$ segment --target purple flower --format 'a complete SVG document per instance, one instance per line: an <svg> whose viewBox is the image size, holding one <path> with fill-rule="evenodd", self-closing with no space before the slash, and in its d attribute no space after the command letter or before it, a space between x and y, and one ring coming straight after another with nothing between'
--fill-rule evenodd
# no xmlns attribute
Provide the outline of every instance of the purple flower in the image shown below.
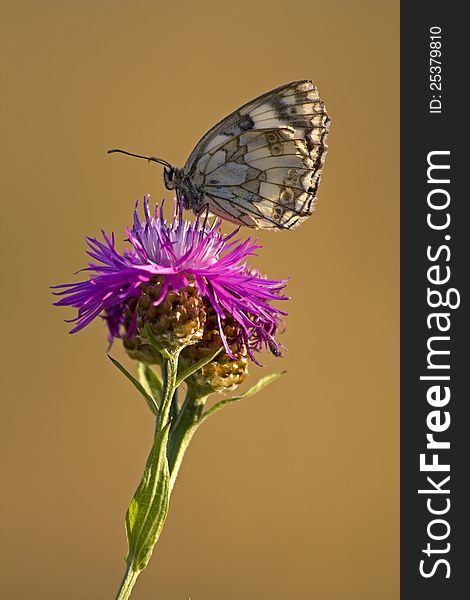
<svg viewBox="0 0 470 600"><path fill-rule="evenodd" d="M181 208L175 205L172 222L167 222L163 216L163 203L160 209L156 206L154 217L150 214L148 200L144 198L144 221L140 221L136 205L133 228L126 230L131 247L120 253L116 250L114 233L109 237L102 231L103 241L87 237L88 248L87 253L94 261L85 270L91 273L90 279L82 282L55 286L56 295L63 296L55 305L74 307L79 310L71 334L80 331L101 314L108 324L110 340L132 335L135 330L135 316L129 324L129 305L141 297L141 286L157 276L163 276L162 292L155 305L162 303L170 289L176 292L188 285L189 279L194 282L200 295L215 311L223 344L227 353L233 355L223 331L223 322L229 314L238 325L237 340L239 347L244 346L253 360L253 351L260 351L264 346L275 355L279 355L279 347L274 338L281 315L287 314L270 305L272 301L289 299L281 293L286 284L286 280L269 280L247 267L246 261L260 246L248 239L241 241L233 239L239 229L226 236L222 234L219 221L209 225L197 219L194 223L183 220Z"/></svg>

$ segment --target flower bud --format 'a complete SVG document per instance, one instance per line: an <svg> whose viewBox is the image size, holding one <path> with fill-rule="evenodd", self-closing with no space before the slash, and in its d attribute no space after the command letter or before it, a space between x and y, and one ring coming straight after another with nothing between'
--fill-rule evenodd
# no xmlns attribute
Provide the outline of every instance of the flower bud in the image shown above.
<svg viewBox="0 0 470 600"><path fill-rule="evenodd" d="M110 310L105 311L104 318L107 322L111 335L109 340L111 344L114 338L121 339L126 352L131 359L149 364L161 364L161 355L157 350L147 343L142 340L133 323L135 323L135 315L138 299L135 297L130 297L123 303Z"/></svg>
<svg viewBox="0 0 470 600"><path fill-rule="evenodd" d="M207 393L229 391L234 389L244 381L248 372L248 361L247 352L245 347L239 348L237 342L237 324L230 314L222 322L222 328L230 348L236 358L234 359L225 352L218 354L215 359L194 373L188 380L188 384L199 388ZM182 358L189 365L193 364L205 357L211 355L223 346L221 338L217 316L211 305L205 304L205 310L207 314L203 338L198 343L183 350Z"/></svg>

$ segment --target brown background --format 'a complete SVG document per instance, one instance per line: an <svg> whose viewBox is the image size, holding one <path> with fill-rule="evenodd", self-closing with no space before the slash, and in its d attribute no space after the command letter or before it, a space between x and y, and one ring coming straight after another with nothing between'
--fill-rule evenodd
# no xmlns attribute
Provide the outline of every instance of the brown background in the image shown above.
<svg viewBox="0 0 470 600"><path fill-rule="evenodd" d="M112 599L123 572L126 549L123 516L143 469L154 426L145 405L107 360L104 326L98 322L79 335L67 336L69 311L52 308L49 285L73 280L72 273L85 264L84 235L98 234L101 227L119 234L130 221L134 201L148 191L156 201L165 195L160 167L104 153L112 145L159 155L180 166L201 135L217 120L251 98L282 83L304 77L315 80L333 118L329 151L316 214L296 232L256 234L265 247L255 264L273 277L291 276L288 328L282 339L289 351L283 360L269 360L264 370L253 367L251 381L274 369L287 369L289 374L267 391L217 415L200 430L190 449L173 496L169 519L150 565L137 584L135 599L216 600L389 600L398 598L398 64L399 60L398 1L245 1L54 1L2 3L1 165L3 318L2 491L2 596L9 599Z"/></svg>

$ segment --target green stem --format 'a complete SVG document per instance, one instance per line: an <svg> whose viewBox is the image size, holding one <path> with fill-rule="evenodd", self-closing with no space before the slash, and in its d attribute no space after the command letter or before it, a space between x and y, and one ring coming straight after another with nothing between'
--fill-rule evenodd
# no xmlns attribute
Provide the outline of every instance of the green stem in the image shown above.
<svg viewBox="0 0 470 600"><path fill-rule="evenodd" d="M178 366L178 360L180 351L179 350L173 353L168 353L167 357L163 357L162 368L162 375L163 383L162 400L160 406L160 412L156 427L156 434L158 434L165 426L168 422L174 393L176 388L176 381Z"/></svg>
<svg viewBox="0 0 470 600"><path fill-rule="evenodd" d="M168 448L168 459L170 474L170 493L171 493L186 450L198 426L200 418L203 412L207 396L199 393L190 387L185 401L180 411L179 417L170 433Z"/></svg>
<svg viewBox="0 0 470 600"><path fill-rule="evenodd" d="M177 421L179 414L178 397L179 393L178 395L179 388L177 387L174 392L173 398L171 403L170 412L170 419L173 424Z"/></svg>
<svg viewBox="0 0 470 600"><path fill-rule="evenodd" d="M142 526L145 530L144 535L148 535L157 524L161 528L166 518L167 504L162 510L162 506L155 505L155 512L149 503L142 502L142 496L147 501L146 495L154 493L145 488L150 473L158 471L158 465L162 464L162 456L165 456L164 460L167 465L167 442L154 453L154 448L159 436L170 421L170 411L176 387L176 380L180 350L172 353L166 351L162 363L162 371L163 387L159 413L156 425L154 444L148 461L144 477L134 497L133 502L138 498L137 506L142 512L143 517ZM115 600L127 600L130 596L139 574L146 565L157 542L160 530L152 534L156 537L152 542L152 546L146 547L147 556L143 564L141 556L137 558L131 553L132 547L128 529L129 548L128 565L117 596ZM168 499L169 495L169 480L167 480L166 493ZM159 481L155 481L152 485L157 485ZM167 476L169 477L168 465L167 468ZM126 521L129 517L129 510ZM135 568L137 563L139 568Z"/></svg>
<svg viewBox="0 0 470 600"><path fill-rule="evenodd" d="M127 600L130 596L132 590L139 574L139 571L134 571L129 564L125 573L118 593L115 600Z"/></svg>

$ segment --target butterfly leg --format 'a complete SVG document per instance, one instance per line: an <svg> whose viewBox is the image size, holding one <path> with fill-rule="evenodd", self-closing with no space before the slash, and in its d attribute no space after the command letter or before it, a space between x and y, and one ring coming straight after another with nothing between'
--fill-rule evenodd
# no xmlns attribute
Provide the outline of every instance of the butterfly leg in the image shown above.
<svg viewBox="0 0 470 600"><path fill-rule="evenodd" d="M209 216L209 205L207 204L205 204L201 210L198 215L198 217L201 216L205 211L205 213L202 230L205 232Z"/></svg>
<svg viewBox="0 0 470 600"><path fill-rule="evenodd" d="M182 218L184 203L184 201L179 190L177 187L175 191L176 193L176 214L177 214Z"/></svg>

